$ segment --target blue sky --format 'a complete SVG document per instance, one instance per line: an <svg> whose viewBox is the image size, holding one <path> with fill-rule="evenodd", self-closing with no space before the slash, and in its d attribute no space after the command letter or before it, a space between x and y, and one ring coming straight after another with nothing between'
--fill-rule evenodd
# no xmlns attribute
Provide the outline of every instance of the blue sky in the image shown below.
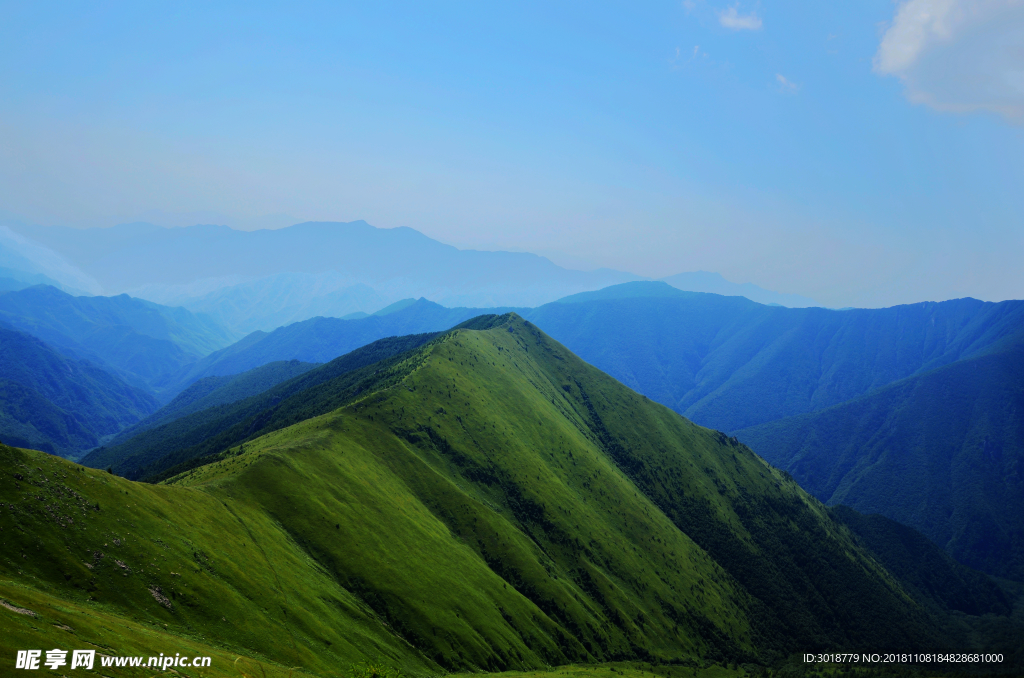
<svg viewBox="0 0 1024 678"><path fill-rule="evenodd" d="M607 266L654 277L701 269L838 306L871 306L968 296L994 300L1024 295L1024 4L1014 0L946 0L730 3L694 1L639 3L428 3L295 4L0 3L0 214L37 223L94 226L142 220L168 225L220 222L239 228L276 227L303 220L366 220L378 227L409 226L461 248L532 250L579 269Z"/></svg>

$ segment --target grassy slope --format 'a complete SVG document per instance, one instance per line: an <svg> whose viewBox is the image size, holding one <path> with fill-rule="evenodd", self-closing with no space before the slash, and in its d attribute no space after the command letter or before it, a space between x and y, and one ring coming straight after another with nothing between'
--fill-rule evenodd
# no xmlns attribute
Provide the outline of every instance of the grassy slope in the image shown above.
<svg viewBox="0 0 1024 678"><path fill-rule="evenodd" d="M7 663L16 650L53 640L53 647L108 648L119 654L156 654L181 647L213 646L220 657L239 654L327 672L342 658L358 657L361 651L404 656L407 668L422 668L424 664L402 648L361 603L312 564L309 559L264 512L247 513L209 493L186 489L139 484L45 455L4 447L0 449L4 474L0 514L4 555L0 558L0 598L43 615L38 622L0 607L0 652ZM172 607L165 607L151 593L158 587ZM54 624L63 624L75 630L73 640Z"/></svg>
<svg viewBox="0 0 1024 678"><path fill-rule="evenodd" d="M533 329L519 328L539 343L533 354L501 330L466 334L466 357L417 372L414 376L463 369L471 362L474 386L465 400L453 399L454 389L412 386L430 393L389 392L391 416L382 405L372 416L418 448L433 465L470 481L483 502L508 507L530 535L550 552L568 549L570 562L579 557L566 537L604 520L585 512L586 520L561 522L566 516L549 516L550 506L564 506L572 500L557 493L545 499L546 493L567 484L574 495L585 494L589 503L615 505L603 483L622 480L645 503L644 492L666 510L652 513L664 518L666 513L730 568L730 572L763 601L755 605L765 643L783 646L795 636L810 644L855 637L866 642L884 629L890 640L907 636L908 625L892 616L901 604L864 580L865 563L854 551L846 554L841 530L823 515L823 509L745 450L658 407L590 368ZM575 467L583 461L603 460L577 477ZM582 488L564 477L570 463ZM432 360L452 348L449 342L433 350ZM527 411L545 414L535 427ZM534 481L552 481L552 489L533 487ZM622 577L635 576L636 566L621 570ZM519 371L520 361L527 373L510 378L509 370ZM627 517L617 530L635 529ZM590 448L586 457L576 457L572 451ZM266 437L292 436L296 428ZM491 562L507 562L508 557L490 555ZM588 571L577 564L565 567L578 573ZM652 535L640 539L654 545L659 537ZM469 422L479 423L479 430L471 430ZM620 472L608 475L609 464ZM663 574L666 564L652 569ZM518 352L520 359L504 358Z"/></svg>
<svg viewBox="0 0 1024 678"><path fill-rule="evenodd" d="M827 503L843 503L865 513L879 513L921 531L963 564L994 574L1024 581L1024 385L1024 348L1018 347L952 365L896 383L880 391L818 413L795 417L738 432L738 436L771 462L790 472L807 490Z"/></svg>
<svg viewBox="0 0 1024 678"><path fill-rule="evenodd" d="M586 364L525 322L507 319L457 331L431 343L395 369L406 376L335 411L270 433L163 486L142 485L38 453L2 448L0 595L18 606L43 593L87 615L132 619L137 627L188 639L324 674L378 653L416 673L437 667L499 669L622 659L763 658L798 649L859 645L909 648L929 641L921 610L814 500L743 447L646 400ZM151 646L116 626L96 624L88 642L117 648ZM26 619L0 608L0 630L12 629ZM174 608L160 605L149 589L158 586Z"/></svg>

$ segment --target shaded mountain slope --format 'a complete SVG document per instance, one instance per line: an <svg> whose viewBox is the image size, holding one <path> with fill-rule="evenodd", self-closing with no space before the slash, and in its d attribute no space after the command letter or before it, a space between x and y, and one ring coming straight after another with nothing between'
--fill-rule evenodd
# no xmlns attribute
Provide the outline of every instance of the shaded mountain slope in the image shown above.
<svg viewBox="0 0 1024 678"><path fill-rule="evenodd" d="M582 362L527 322L507 317L475 320L469 327L446 334L371 375L370 387L335 411L271 432L161 486L144 485L3 447L1 467L24 477L0 486L0 518L10 554L25 553L22 559L0 558L0 591L18 604L17 586L68 598L68 608L93 598L98 609L228 649L327 674L351 661L379 654L409 669L502 669L628 658L661 661L769 659L799 649L935 648L957 642L937 637L929 617L812 497L737 442L686 421ZM112 645L123 631L113 626L88 640ZM28 497L43 492L52 509L40 511Z"/></svg>
<svg viewBox="0 0 1024 678"><path fill-rule="evenodd" d="M786 308L762 306L743 298L675 291L662 283L629 283L528 311L526 317L583 358L638 391L678 411L699 424L728 432L789 416L824 409L906 377L994 349L1000 342L1024 336L1024 302L1012 301L995 304L967 299L884 308L839 311L817 308Z"/></svg>
<svg viewBox="0 0 1024 678"><path fill-rule="evenodd" d="M75 297L49 286L36 286L0 294L0 319L12 326L42 339L71 357L88 358L114 369L123 377L159 390L167 379L201 357L232 342L236 337L211 319L196 315L182 308L166 307L123 295L116 297Z"/></svg>
<svg viewBox="0 0 1024 678"><path fill-rule="evenodd" d="M953 610L974 616L990 614L1004 616L1009 615L1012 610L1012 602L1003 590L988 576L959 564L918 531L877 514L864 515L846 506L839 505L830 509L830 516L848 527L862 545L912 592L918 600L929 601L947 610Z"/></svg>
<svg viewBox="0 0 1024 678"><path fill-rule="evenodd" d="M421 346L436 335L422 334L382 339L354 351L258 394L229 404L219 405L193 413L140 433L127 440L114 440L112 446L96 449L81 461L84 465L102 468L112 467L116 473L136 480L165 472L171 468L213 453L269 430L273 430L334 409L379 368L372 366Z"/></svg>
<svg viewBox="0 0 1024 678"><path fill-rule="evenodd" d="M178 395L169 403L138 423L127 428L110 441L108 445L117 445L144 431L169 423L188 415L222 405L227 405L262 393L282 382L290 380L314 368L316 364L293 360L273 362L237 375L209 377L200 380Z"/></svg>
<svg viewBox="0 0 1024 678"><path fill-rule="evenodd" d="M102 437L112 435L154 411L158 405L151 396L88 362L68 359L34 336L0 326L0 440L33 447L66 456L75 456L98 445Z"/></svg>
<svg viewBox="0 0 1024 678"><path fill-rule="evenodd" d="M179 378L177 382L185 386L202 377L240 373L273 361L292 360L323 363L384 337L443 331L481 313L482 309L462 308L447 308L421 298L410 303L398 303L399 308L390 312L390 307L368 317L349 320L319 317L279 328L269 333L253 333L234 345L213 353L189 368ZM486 309L490 312L504 312L511 309Z"/></svg>
<svg viewBox="0 0 1024 678"><path fill-rule="evenodd" d="M865 513L879 513L921 531L960 562L989 573L1024 581L1024 346L1018 346L902 380L879 391L823 411L740 430L736 435L772 463L788 471L810 492L828 504L845 504Z"/></svg>
<svg viewBox="0 0 1024 678"><path fill-rule="evenodd" d="M0 379L0 439L10 444L28 447L66 456L74 456L79 452L95 447L99 443L99 438L82 416L59 408L36 391L11 380Z"/></svg>

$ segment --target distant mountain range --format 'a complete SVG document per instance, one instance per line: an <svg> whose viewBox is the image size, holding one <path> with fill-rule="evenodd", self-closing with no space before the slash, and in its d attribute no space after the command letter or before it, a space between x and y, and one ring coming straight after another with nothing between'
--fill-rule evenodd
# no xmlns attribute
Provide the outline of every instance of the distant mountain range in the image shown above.
<svg viewBox="0 0 1024 678"><path fill-rule="evenodd" d="M372 288L386 304L406 297L425 297L447 306L532 306L570 293L639 278L631 274L608 270L585 272L562 269L543 257L525 253L460 250L431 239L410 228L377 229L362 221L346 223L305 223L278 230L238 231L218 225L168 229L145 224L130 224L100 229L77 229L62 227L26 227L20 232L60 254L109 291L131 291L161 302L183 303L181 289L208 280L240 280L229 297L261 301L251 312L264 313L269 296L282 302L271 310L275 313L299 302L291 286L306 287L301 303L361 284ZM284 274L309 275L278 278L268 287L256 281ZM209 291L200 297L210 304ZM376 308L353 309L373 312Z"/></svg>
<svg viewBox="0 0 1024 678"><path fill-rule="evenodd" d="M210 318L181 308L171 308L123 295L115 297L72 296L51 286L39 285L0 294L0 321L43 340L69 357L90 360L140 387L151 389L155 395L164 392L170 381L186 366L215 350L230 344L239 337Z"/></svg>
<svg viewBox="0 0 1024 678"><path fill-rule="evenodd" d="M18 289L22 287L39 284L47 284L74 294L95 294L101 291L100 285L67 261L55 251L11 229L30 230L34 228L24 224L8 222L0 224L0 278L5 281L2 285L3 289Z"/></svg>
<svg viewBox="0 0 1024 678"><path fill-rule="evenodd" d="M200 379L180 393L169 403L139 422L125 428L108 444L114 445L132 438L143 432L178 420L198 412L231 404L262 393L283 382L305 373L318 365L295 360L271 362L242 373L223 376L211 376Z"/></svg>
<svg viewBox="0 0 1024 678"><path fill-rule="evenodd" d="M741 296L761 304L795 308L814 307L821 305L811 299L800 295L779 293L764 289L751 283L736 284L726 280L718 273L702 271L682 273L660 279L679 290L688 291L710 293L726 296Z"/></svg>
<svg viewBox="0 0 1024 678"><path fill-rule="evenodd" d="M1015 337L1024 336L1024 301L989 303L967 299L884 308L837 311L819 308L796 309L764 306L743 298L676 291L663 283L635 282L573 297L529 311L524 315L581 357L630 386L700 424L727 432L839 404L898 380L977 355Z"/></svg>
<svg viewBox="0 0 1024 678"><path fill-rule="evenodd" d="M272 231L237 231L219 225L169 229L141 223L98 229L81 229L10 224L12 237L27 238L80 272L78 277L108 294L124 292L165 305L180 306L211 316L237 333L271 329L317 316L340 317L359 312L370 313L401 299L422 297L448 307L533 307L578 292L598 289L643 277L615 270L578 271L561 268L545 258L526 253L461 250L442 244L410 228L380 229L361 221L346 223L307 223ZM747 297L762 303L795 306L815 306L811 299L768 291L749 283L733 284L715 273L699 272L675 275L665 280L680 289Z"/></svg>

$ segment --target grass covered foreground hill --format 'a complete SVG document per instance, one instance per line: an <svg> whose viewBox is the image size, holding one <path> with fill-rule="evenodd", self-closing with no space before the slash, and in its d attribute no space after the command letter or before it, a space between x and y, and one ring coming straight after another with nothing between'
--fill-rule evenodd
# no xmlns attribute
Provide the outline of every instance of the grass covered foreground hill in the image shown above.
<svg viewBox="0 0 1024 678"><path fill-rule="evenodd" d="M786 419L739 431L736 435L772 463L790 472L804 488L828 504L844 504L864 513L878 513L921 531L960 562L991 574L1024 581L1024 345L1012 344L1002 349L898 382L881 390L821 412Z"/></svg>
<svg viewBox="0 0 1024 678"><path fill-rule="evenodd" d="M481 319L435 339L377 370L373 384L337 409L263 435L161 485L141 484L34 452L0 447L0 525L4 549L0 569L0 657L26 645L88 643L116 653L147 654L168 647L208 648L215 657L242 655L275 667L297 666L315 675L336 675L356 661L379 656L408 671L536 669L548 665L641 659L649 662L764 661L811 649L931 648L954 645L958 639L943 638L929 615L823 506L741 444L689 422L600 373L517 316Z"/></svg>

